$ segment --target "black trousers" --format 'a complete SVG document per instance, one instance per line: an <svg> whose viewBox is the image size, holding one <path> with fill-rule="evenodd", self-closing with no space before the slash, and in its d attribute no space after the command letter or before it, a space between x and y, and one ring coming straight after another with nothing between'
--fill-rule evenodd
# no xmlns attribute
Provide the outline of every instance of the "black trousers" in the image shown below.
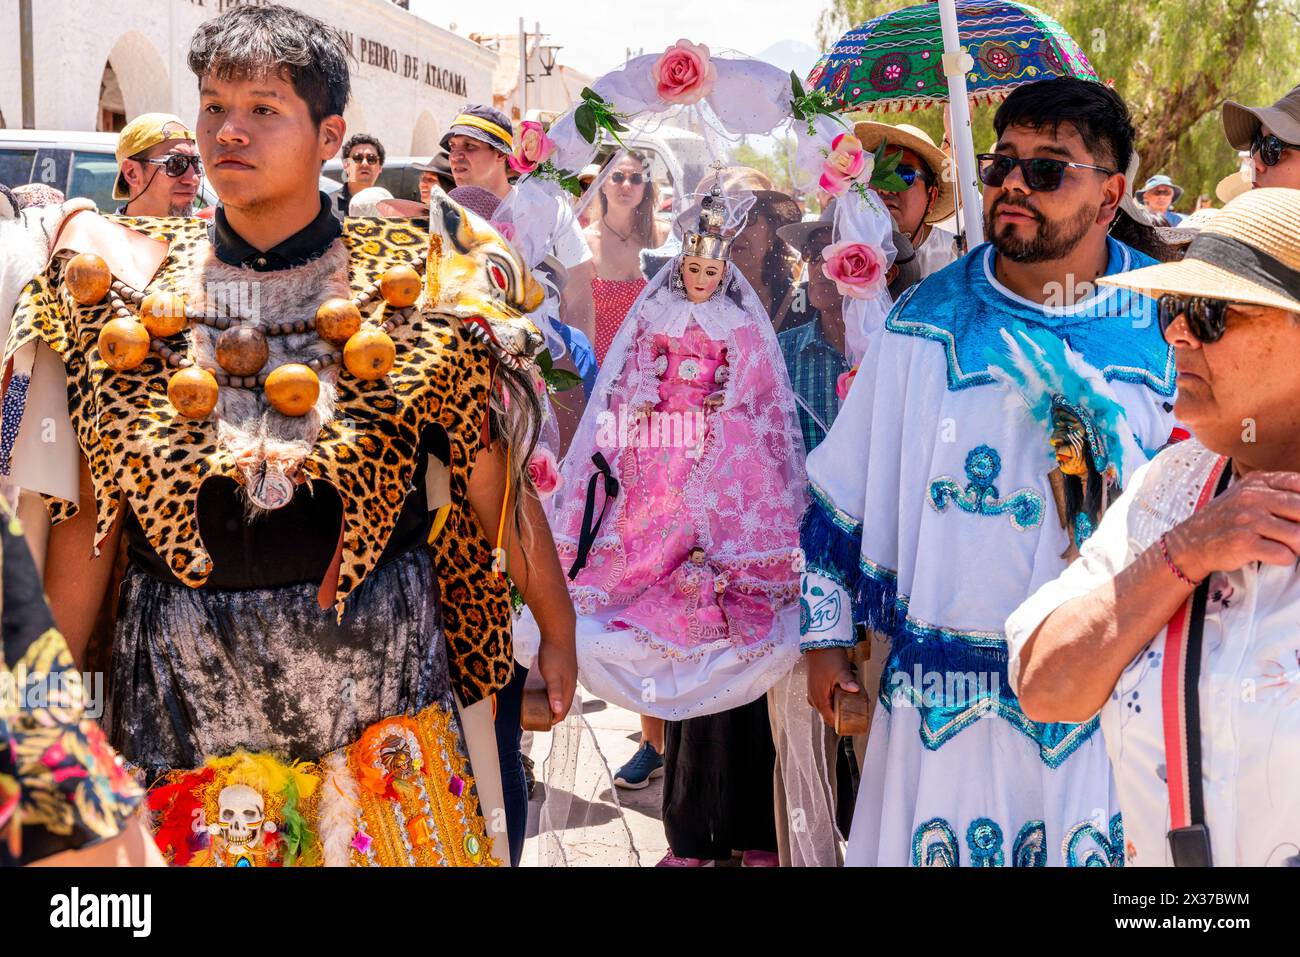
<svg viewBox="0 0 1300 957"><path fill-rule="evenodd" d="M775 757L765 695L751 703L725 712L666 724L662 817L669 846L677 856L719 860L729 858L733 851L777 850L772 792Z"/></svg>

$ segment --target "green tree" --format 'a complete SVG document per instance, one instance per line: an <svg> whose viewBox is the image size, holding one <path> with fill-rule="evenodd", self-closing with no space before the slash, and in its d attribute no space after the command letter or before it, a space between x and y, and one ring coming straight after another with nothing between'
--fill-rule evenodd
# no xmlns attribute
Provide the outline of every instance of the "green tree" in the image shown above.
<svg viewBox="0 0 1300 957"><path fill-rule="evenodd" d="M1156 172L1168 173L1188 191L1180 206L1190 209L1198 193L1212 194L1217 181L1237 168L1237 157L1223 136L1220 115L1223 102L1230 99L1253 105L1272 103L1300 80L1300 0L1147 0L1140 4L1117 4L1110 0L1063 0L1036 5L1057 19L1084 49L1101 79L1112 84L1131 106L1137 130L1141 180ZM823 49L828 49L845 30L886 12L906 6L904 1L834 0L819 16L817 31ZM982 151L993 139L991 120L996 107L976 107L972 120L976 151ZM942 135L942 114L936 109L907 117L937 138ZM893 123L897 114L881 117Z"/></svg>
<svg viewBox="0 0 1300 957"><path fill-rule="evenodd" d="M795 191L792 185L793 158L795 142L792 136L777 141L771 151L759 150L745 138L732 152L731 162L735 165L753 168L768 176L775 190L793 195Z"/></svg>

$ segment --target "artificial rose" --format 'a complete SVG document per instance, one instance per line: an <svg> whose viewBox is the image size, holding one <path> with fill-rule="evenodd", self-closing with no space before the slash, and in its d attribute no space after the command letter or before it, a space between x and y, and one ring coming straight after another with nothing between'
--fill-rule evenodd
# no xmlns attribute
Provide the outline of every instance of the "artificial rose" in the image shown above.
<svg viewBox="0 0 1300 957"><path fill-rule="evenodd" d="M513 154L507 158L509 166L516 172L524 174L533 172L550 157L557 145L547 135L541 123L529 120L521 123L515 137L515 148Z"/></svg>
<svg viewBox="0 0 1300 957"><path fill-rule="evenodd" d="M820 188L834 196L840 196L854 183L869 180L874 168L874 156L863 149L859 140L851 134L841 134L832 142L832 150L825 160L819 183Z"/></svg>
<svg viewBox="0 0 1300 957"><path fill-rule="evenodd" d="M560 486L562 482L554 456L548 449L540 448L534 452L527 467L527 475L540 497L545 498L551 496Z"/></svg>
<svg viewBox="0 0 1300 957"><path fill-rule="evenodd" d="M698 102L711 92L716 81L716 70L711 61L708 46L691 44L686 39L681 39L658 59L651 70L658 96L668 104L690 104Z"/></svg>
<svg viewBox="0 0 1300 957"><path fill-rule="evenodd" d="M886 289L887 281L887 269L884 257L881 251L867 244L856 242L841 242L825 247L822 252L824 275L835 283L837 290L843 295L854 299L863 300L874 298Z"/></svg>
<svg viewBox="0 0 1300 957"><path fill-rule="evenodd" d="M835 390L837 396L841 402L846 400L854 378L857 373L857 366L842 374L837 378Z"/></svg>

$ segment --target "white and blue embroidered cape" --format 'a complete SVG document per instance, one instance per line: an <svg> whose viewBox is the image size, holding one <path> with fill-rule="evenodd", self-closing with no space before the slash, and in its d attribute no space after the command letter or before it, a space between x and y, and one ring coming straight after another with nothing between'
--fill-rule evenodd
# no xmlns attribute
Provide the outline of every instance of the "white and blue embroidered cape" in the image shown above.
<svg viewBox="0 0 1300 957"><path fill-rule="evenodd" d="M807 459L813 498L800 536L807 561L802 600L802 648L852 646L862 624L890 640L849 846L851 864L1120 864L1123 860L1122 828L1096 721L1075 725L1033 723L1021 711L1006 675L1005 621L1024 599L1063 570L1069 539L1058 515L1048 474L1055 466L1045 429L988 369L988 357L1006 347L1000 331L1017 327L1058 336L1111 386L1136 445L1150 455L1166 443L1171 431L1175 376L1172 352L1162 340L1151 299L1111 287L1074 306L1044 306L1019 297L994 279L994 250L985 243L902 296L871 344L829 436ZM1150 258L1108 238L1108 275L1150 265ZM1144 462L1124 461L1122 484Z"/></svg>

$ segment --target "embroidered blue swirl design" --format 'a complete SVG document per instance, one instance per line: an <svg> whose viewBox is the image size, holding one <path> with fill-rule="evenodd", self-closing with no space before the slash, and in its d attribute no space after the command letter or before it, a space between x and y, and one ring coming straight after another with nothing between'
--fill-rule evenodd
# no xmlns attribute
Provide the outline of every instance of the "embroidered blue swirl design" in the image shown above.
<svg viewBox="0 0 1300 957"><path fill-rule="evenodd" d="M1109 835L1103 834L1094 823L1087 821L1077 824L1067 832L1062 845L1062 855L1068 867L1124 867L1125 845L1121 815L1117 813L1109 821ZM1096 845L1080 855L1080 845L1086 840L1091 840Z"/></svg>
<svg viewBox="0 0 1300 957"><path fill-rule="evenodd" d="M966 840L971 856L971 867L1004 867L1003 840L1003 831L997 823L987 818L977 818L971 822L967 831Z"/></svg>
<svg viewBox="0 0 1300 957"><path fill-rule="evenodd" d="M947 822L941 818L934 818L919 825L914 832L912 856L912 865L918 867L956 867L960 865L959 848L954 832Z"/></svg>
<svg viewBox="0 0 1300 957"><path fill-rule="evenodd" d="M929 486L929 501L937 511L944 512L950 502L967 513L995 516L1006 514L1017 531L1027 531L1041 524L1045 508L1044 498L1035 489L1023 488L1004 499L1000 498L998 489L994 483L1001 470L1001 456L989 445L980 445L969 452L964 463L968 483L964 490L955 478L942 476L934 480Z"/></svg>
<svg viewBox="0 0 1300 957"><path fill-rule="evenodd" d="M1027 821L1020 830L1015 841L1012 854L1014 867L1046 867L1047 861L1045 826L1043 821Z"/></svg>

